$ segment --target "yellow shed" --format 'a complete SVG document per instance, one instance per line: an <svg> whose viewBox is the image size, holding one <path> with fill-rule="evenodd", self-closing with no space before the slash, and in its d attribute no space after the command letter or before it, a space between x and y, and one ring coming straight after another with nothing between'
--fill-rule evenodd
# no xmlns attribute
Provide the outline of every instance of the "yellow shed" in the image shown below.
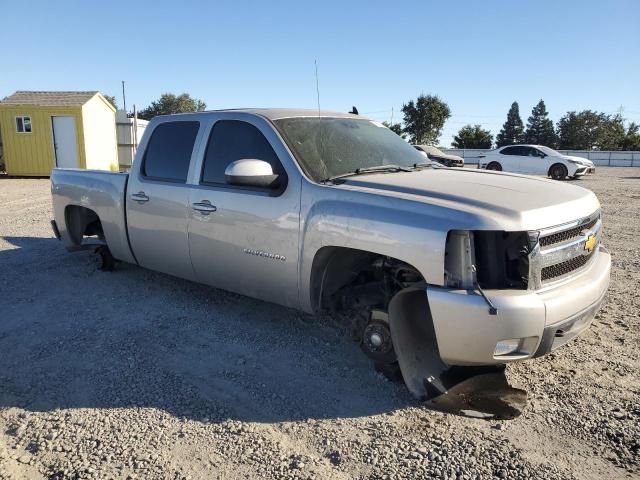
<svg viewBox="0 0 640 480"><path fill-rule="evenodd" d="M115 108L98 91L65 92L18 91L0 101L0 139L3 145L3 153L7 174L25 176L49 176L53 167L95 169L117 171L118 165L115 117Z"/></svg>

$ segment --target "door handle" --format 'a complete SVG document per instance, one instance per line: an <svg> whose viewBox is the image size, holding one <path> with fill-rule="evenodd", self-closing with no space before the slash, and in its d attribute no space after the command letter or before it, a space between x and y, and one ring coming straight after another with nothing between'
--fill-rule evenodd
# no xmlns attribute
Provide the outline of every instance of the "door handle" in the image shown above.
<svg viewBox="0 0 640 480"><path fill-rule="evenodd" d="M213 212L216 212L217 208L213 205L208 200L204 200L201 202L193 203L192 206L193 210L195 210L205 215L207 215Z"/></svg>
<svg viewBox="0 0 640 480"><path fill-rule="evenodd" d="M144 192L140 191L142 192L135 193L131 195L131 199L140 203L144 203L150 200L149 199L149 198Z"/></svg>

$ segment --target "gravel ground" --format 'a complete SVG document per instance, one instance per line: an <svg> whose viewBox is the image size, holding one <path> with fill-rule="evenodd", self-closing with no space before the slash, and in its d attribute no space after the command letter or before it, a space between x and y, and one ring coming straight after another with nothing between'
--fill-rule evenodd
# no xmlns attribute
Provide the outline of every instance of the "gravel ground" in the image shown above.
<svg viewBox="0 0 640 480"><path fill-rule="evenodd" d="M600 167L595 177L575 182L596 192L603 205L606 241L613 255L612 283L607 301L589 331L571 345L541 359L507 367L507 377L514 386L528 390L530 401L522 416L510 421L484 421L431 411L415 403L402 385L387 382L349 340L345 327L326 318L314 318L286 309L127 265L110 274L97 271L95 256L87 252L68 254L51 235L48 222L51 216L49 181L44 179L0 179L0 479L121 479L404 478L472 479L477 478L640 478L640 297L640 169Z"/></svg>

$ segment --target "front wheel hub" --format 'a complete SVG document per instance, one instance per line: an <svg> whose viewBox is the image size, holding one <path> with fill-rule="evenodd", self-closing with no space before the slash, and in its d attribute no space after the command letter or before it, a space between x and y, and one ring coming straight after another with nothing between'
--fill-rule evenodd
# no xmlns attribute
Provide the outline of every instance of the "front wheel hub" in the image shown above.
<svg viewBox="0 0 640 480"><path fill-rule="evenodd" d="M385 363L391 363L396 360L396 356L393 347L390 330L387 323L380 320L372 319L366 326L363 333L362 342L362 347L366 354L376 362Z"/></svg>

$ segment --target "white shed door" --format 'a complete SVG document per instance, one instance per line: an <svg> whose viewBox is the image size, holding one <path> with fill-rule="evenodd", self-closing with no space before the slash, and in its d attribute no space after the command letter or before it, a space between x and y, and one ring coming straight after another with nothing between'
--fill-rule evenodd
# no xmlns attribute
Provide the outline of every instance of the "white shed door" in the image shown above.
<svg viewBox="0 0 640 480"><path fill-rule="evenodd" d="M71 116L52 116L53 135L56 161L56 166L60 168L79 168L76 135L75 119Z"/></svg>

